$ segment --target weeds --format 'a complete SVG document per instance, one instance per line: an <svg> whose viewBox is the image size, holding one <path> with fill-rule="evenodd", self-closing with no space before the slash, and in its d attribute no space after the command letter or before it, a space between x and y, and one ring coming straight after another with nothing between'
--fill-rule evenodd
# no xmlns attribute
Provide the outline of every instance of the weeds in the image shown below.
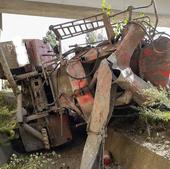
<svg viewBox="0 0 170 169"><path fill-rule="evenodd" d="M57 159L61 158L61 156L60 154L56 154L54 151L50 153L36 153L28 155L21 155L19 156L15 154L12 155L8 164L3 165L0 169L45 169L55 169L57 164ZM64 164L63 165L64 167Z"/></svg>
<svg viewBox="0 0 170 169"><path fill-rule="evenodd" d="M6 135L8 139L12 139L15 133L14 130L16 126L15 115L16 104L14 103L7 103L5 98L7 94L4 92L0 92L0 134ZM2 143L2 140L0 140L0 143Z"/></svg>
<svg viewBox="0 0 170 169"><path fill-rule="evenodd" d="M161 121L166 123L170 121L170 93L166 89L160 88L159 91L156 87L152 86L151 88L147 89L144 90L145 95L149 96L148 97L148 100L144 103L140 109L140 112L141 118L147 119L149 121Z"/></svg>

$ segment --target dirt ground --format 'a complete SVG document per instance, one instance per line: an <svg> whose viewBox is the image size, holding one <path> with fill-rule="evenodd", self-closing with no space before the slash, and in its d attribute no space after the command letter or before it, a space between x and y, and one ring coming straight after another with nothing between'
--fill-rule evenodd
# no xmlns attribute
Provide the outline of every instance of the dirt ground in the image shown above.
<svg viewBox="0 0 170 169"><path fill-rule="evenodd" d="M79 131L77 135L76 133L74 140L71 143L67 144L55 149L55 152L60 155L60 158L57 158L55 162L55 166L51 166L51 168L49 169L80 169L80 164L82 155L85 142L86 138L85 133L79 133ZM117 162L113 161L111 165L112 166L110 166L104 169L123 169Z"/></svg>
<svg viewBox="0 0 170 169"><path fill-rule="evenodd" d="M80 167L81 158L82 154L85 141L85 137L75 137L77 138L70 143L66 145L64 145L61 147L55 149L55 151L56 153L61 155L61 157L56 160L56 165L54 165L58 168L56 169L79 169Z"/></svg>
<svg viewBox="0 0 170 169"><path fill-rule="evenodd" d="M64 145L58 147L54 149L47 151L43 151L28 153L18 154L20 153L13 154L9 164L3 167L0 167L0 169L19 169L17 168L24 169L80 169L80 164L83 150L86 138L86 135L84 131L82 132L78 132L78 134L75 134L74 137L73 141ZM113 162L110 166L105 169L124 169L120 167L120 165L115 162Z"/></svg>

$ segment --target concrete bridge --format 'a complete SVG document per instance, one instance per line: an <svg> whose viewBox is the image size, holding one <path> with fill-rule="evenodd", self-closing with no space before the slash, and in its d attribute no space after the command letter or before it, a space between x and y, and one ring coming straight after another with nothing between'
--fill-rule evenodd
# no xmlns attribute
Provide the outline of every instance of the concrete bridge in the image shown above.
<svg viewBox="0 0 170 169"><path fill-rule="evenodd" d="M64 18L80 18L92 15L101 12L101 0L0 0L0 11L1 13L5 13L24 14L29 15L46 16ZM154 0L156 1L159 17L159 25L161 26L165 26L170 27L170 1L168 0ZM150 3L150 0L118 0L120 1L114 0L106 0L111 6L113 10L113 12L116 12L125 9L130 5L135 6L141 6L146 5ZM150 8L143 11L144 12L149 13L150 16L153 17L153 10L154 9Z"/></svg>

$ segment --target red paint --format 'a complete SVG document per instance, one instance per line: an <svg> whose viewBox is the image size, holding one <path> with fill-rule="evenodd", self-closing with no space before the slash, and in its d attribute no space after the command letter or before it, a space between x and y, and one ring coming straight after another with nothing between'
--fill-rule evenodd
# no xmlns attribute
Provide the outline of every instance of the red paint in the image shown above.
<svg viewBox="0 0 170 169"><path fill-rule="evenodd" d="M168 78L170 73L170 71L166 71L162 72L163 76Z"/></svg>
<svg viewBox="0 0 170 169"><path fill-rule="evenodd" d="M79 89L85 87L87 85L87 81L85 80L73 80L72 83L74 87L74 88Z"/></svg>
<svg viewBox="0 0 170 169"><path fill-rule="evenodd" d="M104 161L104 166L109 166L111 163L110 159L105 158Z"/></svg>
<svg viewBox="0 0 170 169"><path fill-rule="evenodd" d="M88 93L82 96L80 96L76 97L79 99L80 104L84 104L88 102L93 102L93 98L91 94L92 93Z"/></svg>
<svg viewBox="0 0 170 169"><path fill-rule="evenodd" d="M148 48L147 47L144 51L144 55L147 56L152 56L153 52L152 49Z"/></svg>
<svg viewBox="0 0 170 169"><path fill-rule="evenodd" d="M161 66L165 67L169 67L169 63L165 63Z"/></svg>
<svg viewBox="0 0 170 169"><path fill-rule="evenodd" d="M109 152L105 150L104 153L103 157L104 165L105 167L109 167L111 165L112 161L110 152Z"/></svg>

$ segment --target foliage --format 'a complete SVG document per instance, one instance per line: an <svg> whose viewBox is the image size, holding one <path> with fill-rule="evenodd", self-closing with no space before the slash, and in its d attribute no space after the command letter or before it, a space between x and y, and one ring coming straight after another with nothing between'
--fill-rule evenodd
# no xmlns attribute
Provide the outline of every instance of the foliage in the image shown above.
<svg viewBox="0 0 170 169"><path fill-rule="evenodd" d="M4 92L0 92L0 132L1 134L5 134L8 138L8 139L12 139L15 133L14 134L14 130L16 126L16 122L14 117L15 113L16 104L14 103L12 103L8 104L5 100L5 98L7 94Z"/></svg>
<svg viewBox="0 0 170 169"><path fill-rule="evenodd" d="M150 108L143 107L141 110L140 114L142 119L146 120L147 118L148 120L153 122L153 121L157 122L155 121L169 122L170 120L170 111L162 111L158 109Z"/></svg>
<svg viewBox="0 0 170 169"><path fill-rule="evenodd" d="M128 18L123 18L125 19L121 22L116 24L113 30L114 30L114 32L116 36L120 34L122 31L124 27L124 26L128 24Z"/></svg>
<svg viewBox="0 0 170 169"><path fill-rule="evenodd" d="M163 104L166 108L170 109L170 95L169 91L161 87L159 89L153 86L152 86L149 88L144 90L144 94L148 96L148 100L143 104L146 105L152 106L155 105L162 106Z"/></svg>
<svg viewBox="0 0 170 169"><path fill-rule="evenodd" d="M89 44L91 44L105 40L106 38L103 33L103 31L102 29L99 33L99 31L95 31L87 33L85 39L86 39L86 43Z"/></svg>
<svg viewBox="0 0 170 169"><path fill-rule="evenodd" d="M8 164L4 164L0 169L45 169L53 169L57 168L57 159L61 158L61 156L60 154L56 154L54 151L50 153L36 153L28 155L22 155L18 156L15 154L12 155ZM63 166L64 168L64 163Z"/></svg>
<svg viewBox="0 0 170 169"><path fill-rule="evenodd" d="M49 31L46 33L46 37L43 38L44 42L48 42L51 46L52 48L56 48L54 47L58 46L58 42L57 42L55 34L51 31Z"/></svg>
<svg viewBox="0 0 170 169"><path fill-rule="evenodd" d="M123 27L128 23L128 19L129 18L125 17L122 22L120 22L116 24L115 25L113 29L116 36L120 34L123 29ZM109 17L111 14L111 5L110 4L105 1L107 0L102 0L102 11L105 12ZM113 18L112 22L115 23L114 19Z"/></svg>
<svg viewBox="0 0 170 169"><path fill-rule="evenodd" d="M168 91L165 89L160 87L159 90L155 87L153 86L149 88L144 90L144 94L148 96L148 98L146 102L144 103L140 109L140 112L141 118L147 119L153 121L158 121L169 122L170 120L170 96L169 91Z"/></svg>
<svg viewBox="0 0 170 169"><path fill-rule="evenodd" d="M97 34L93 31L94 32L90 32L86 34L86 43L89 44L96 42L97 36Z"/></svg>
<svg viewBox="0 0 170 169"><path fill-rule="evenodd" d="M9 92L0 91L0 107L7 107L9 111L12 111L16 109L16 102L14 101L10 101L12 102L8 103L9 99L7 99L9 95L10 98L10 96L13 97L13 94Z"/></svg>
<svg viewBox="0 0 170 169"><path fill-rule="evenodd" d="M109 17L111 14L111 5L110 4L105 1L107 0L102 0L102 11L105 12Z"/></svg>
<svg viewBox="0 0 170 169"><path fill-rule="evenodd" d="M144 17L146 15L142 12L140 12L139 15L139 17Z"/></svg>
<svg viewBox="0 0 170 169"><path fill-rule="evenodd" d="M3 87L2 85L3 89L7 90L12 88L11 87L8 81L6 80L3 81Z"/></svg>

